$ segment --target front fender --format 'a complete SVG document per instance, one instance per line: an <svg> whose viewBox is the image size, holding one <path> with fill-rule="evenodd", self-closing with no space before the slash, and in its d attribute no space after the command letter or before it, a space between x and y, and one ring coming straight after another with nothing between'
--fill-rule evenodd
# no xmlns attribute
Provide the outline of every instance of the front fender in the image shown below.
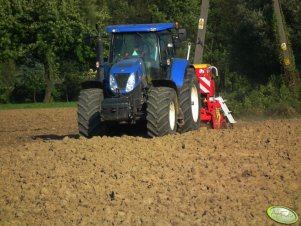
<svg viewBox="0 0 301 226"><path fill-rule="evenodd" d="M173 58L171 69L171 80L175 83L177 87L182 87L184 83L186 71L187 68L190 64L188 60L184 59L175 58L174 60Z"/></svg>

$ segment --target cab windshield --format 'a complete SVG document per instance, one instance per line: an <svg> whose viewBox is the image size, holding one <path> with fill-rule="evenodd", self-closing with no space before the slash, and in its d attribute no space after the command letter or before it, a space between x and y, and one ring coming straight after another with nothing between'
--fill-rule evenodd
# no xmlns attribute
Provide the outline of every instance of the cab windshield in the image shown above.
<svg viewBox="0 0 301 226"><path fill-rule="evenodd" d="M113 34L110 52L110 57L109 61L112 65L123 59L134 57L140 57L144 60L147 76L153 77L151 75L156 73L158 75L160 67L159 66L160 56L159 58L158 38L156 33L144 32L146 33L140 32L133 32L129 33L117 33Z"/></svg>
<svg viewBox="0 0 301 226"><path fill-rule="evenodd" d="M120 58L129 57L142 57L145 61L150 61L150 60L159 62L158 51L158 44L157 37L155 33L140 33L136 32L134 33L118 33L113 35L112 42L110 57L110 63L116 63Z"/></svg>
<svg viewBox="0 0 301 226"><path fill-rule="evenodd" d="M150 32L141 32L119 33L114 33L112 37L111 43L110 54L109 60L110 64L114 64L121 60L133 57L138 57L142 58L145 65L146 75L149 80L156 79L165 79L169 76L165 68L160 68L160 65L169 65L171 61L175 56L175 51L174 51L172 35L170 31L163 31L154 33Z"/></svg>

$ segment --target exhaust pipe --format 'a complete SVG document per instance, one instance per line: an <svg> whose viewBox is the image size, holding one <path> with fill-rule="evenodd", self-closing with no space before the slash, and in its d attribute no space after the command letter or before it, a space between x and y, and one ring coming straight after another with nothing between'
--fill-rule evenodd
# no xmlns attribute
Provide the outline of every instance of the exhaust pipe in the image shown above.
<svg viewBox="0 0 301 226"><path fill-rule="evenodd" d="M189 60L191 48L191 43L189 41L188 46L187 59L188 60Z"/></svg>

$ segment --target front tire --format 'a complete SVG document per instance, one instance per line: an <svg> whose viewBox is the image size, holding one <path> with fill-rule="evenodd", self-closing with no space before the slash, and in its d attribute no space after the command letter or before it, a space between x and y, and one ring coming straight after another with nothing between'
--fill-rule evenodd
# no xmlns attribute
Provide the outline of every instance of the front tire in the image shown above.
<svg viewBox="0 0 301 226"><path fill-rule="evenodd" d="M184 124L180 127L179 128L179 132L183 133L188 131L197 130L200 126L200 113L201 107L200 92L199 85L195 72L193 68L188 68L183 87L182 88L180 92L179 97L180 106L182 110L184 118Z"/></svg>
<svg viewBox="0 0 301 226"><path fill-rule="evenodd" d="M101 104L103 100L103 89L91 88L89 89L85 89L80 91L80 95L79 95L77 115L78 115L78 127L80 135L82 135L88 138L90 138L97 135L100 135L103 128L102 129L103 126L100 120L100 112Z"/></svg>
<svg viewBox="0 0 301 226"><path fill-rule="evenodd" d="M177 129L177 120L178 106L177 95L174 89L167 87L154 87L149 90L147 105L147 132L150 137L161 136L171 134L175 134Z"/></svg>

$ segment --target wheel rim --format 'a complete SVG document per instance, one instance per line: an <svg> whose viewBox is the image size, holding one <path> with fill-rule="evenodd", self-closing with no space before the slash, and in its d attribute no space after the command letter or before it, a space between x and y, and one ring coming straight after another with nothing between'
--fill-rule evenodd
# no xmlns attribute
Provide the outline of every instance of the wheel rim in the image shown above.
<svg viewBox="0 0 301 226"><path fill-rule="evenodd" d="M199 117L199 99L197 89L195 86L196 85L193 85L191 91L191 106L192 114L194 122L197 122Z"/></svg>
<svg viewBox="0 0 301 226"><path fill-rule="evenodd" d="M175 105L173 101L170 102L169 111L169 122L171 130L174 130L175 127L176 113L175 109Z"/></svg>

